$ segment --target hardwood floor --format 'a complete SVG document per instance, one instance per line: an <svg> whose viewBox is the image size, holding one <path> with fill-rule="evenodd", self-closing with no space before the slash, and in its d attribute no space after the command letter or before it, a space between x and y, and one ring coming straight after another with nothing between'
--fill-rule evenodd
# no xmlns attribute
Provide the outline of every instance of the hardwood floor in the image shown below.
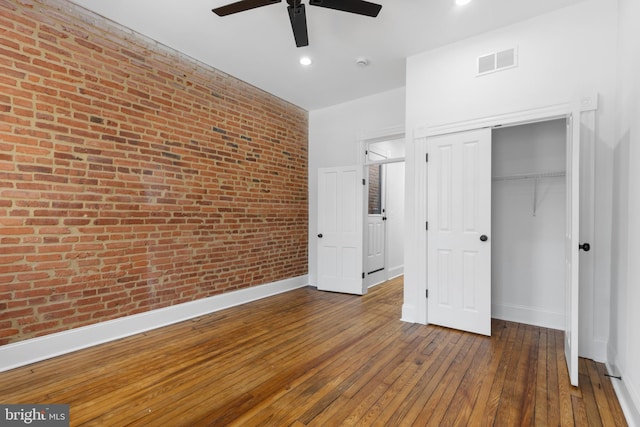
<svg viewBox="0 0 640 427"><path fill-rule="evenodd" d="M488 425L503 426L528 425L625 426L624 417L602 364L580 359L580 388L570 387L562 349L562 332L494 319L491 338L442 328L401 322L402 280L398 279L374 288L364 297L319 292L312 288L301 289L163 328L0 374L0 403L70 403L71 425L124 426L330 426L353 425L373 426Z"/></svg>

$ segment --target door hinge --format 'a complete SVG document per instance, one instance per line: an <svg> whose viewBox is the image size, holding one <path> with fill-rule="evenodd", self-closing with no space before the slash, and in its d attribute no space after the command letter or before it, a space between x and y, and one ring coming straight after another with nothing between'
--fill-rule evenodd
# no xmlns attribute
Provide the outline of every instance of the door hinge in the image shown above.
<svg viewBox="0 0 640 427"><path fill-rule="evenodd" d="M426 297L428 300L428 289L426 289Z"/></svg>
<svg viewBox="0 0 640 427"><path fill-rule="evenodd" d="M426 221L426 229L428 232L428 221Z"/></svg>
<svg viewBox="0 0 640 427"><path fill-rule="evenodd" d="M429 155L430 154L426 153L425 161L428 162L429 160Z"/></svg>
<svg viewBox="0 0 640 427"><path fill-rule="evenodd" d="M362 279L366 278L365 277L365 273L363 271L362 273Z"/></svg>
<svg viewBox="0 0 640 427"><path fill-rule="evenodd" d="M363 177L362 182L363 187L365 184L366 186L366 181Z"/></svg>

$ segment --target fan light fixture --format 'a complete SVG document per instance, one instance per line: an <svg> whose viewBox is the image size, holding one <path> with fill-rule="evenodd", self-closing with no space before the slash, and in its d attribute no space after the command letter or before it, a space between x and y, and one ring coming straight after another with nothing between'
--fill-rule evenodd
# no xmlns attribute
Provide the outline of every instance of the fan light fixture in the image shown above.
<svg viewBox="0 0 640 427"><path fill-rule="evenodd" d="M379 13L382 7L381 5L369 2L365 0L308 0L308 5L331 9L339 11L372 17L376 17ZM301 0L286 0L288 12L296 46L300 48L309 44L308 37L305 6ZM281 2L283 0L238 0L238 1L213 9L212 12L221 17Z"/></svg>

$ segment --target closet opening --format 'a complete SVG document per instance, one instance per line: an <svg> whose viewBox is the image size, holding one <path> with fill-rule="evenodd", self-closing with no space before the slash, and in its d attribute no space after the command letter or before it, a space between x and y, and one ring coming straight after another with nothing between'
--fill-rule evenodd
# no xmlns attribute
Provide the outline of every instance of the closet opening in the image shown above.
<svg viewBox="0 0 640 427"><path fill-rule="evenodd" d="M491 267L491 317L499 319L563 330L565 326L565 261L566 159L567 120L565 118L492 129L492 155L491 218L492 240Z"/></svg>

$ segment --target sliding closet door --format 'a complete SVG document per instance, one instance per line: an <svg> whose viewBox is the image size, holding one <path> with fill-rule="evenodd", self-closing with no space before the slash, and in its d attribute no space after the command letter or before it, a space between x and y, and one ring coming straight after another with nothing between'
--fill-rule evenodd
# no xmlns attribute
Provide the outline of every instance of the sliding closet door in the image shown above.
<svg viewBox="0 0 640 427"><path fill-rule="evenodd" d="M428 322L448 327L486 335L491 335L491 128L475 130L427 138L428 161L427 166L427 209L428 221L427 244Z"/></svg>

